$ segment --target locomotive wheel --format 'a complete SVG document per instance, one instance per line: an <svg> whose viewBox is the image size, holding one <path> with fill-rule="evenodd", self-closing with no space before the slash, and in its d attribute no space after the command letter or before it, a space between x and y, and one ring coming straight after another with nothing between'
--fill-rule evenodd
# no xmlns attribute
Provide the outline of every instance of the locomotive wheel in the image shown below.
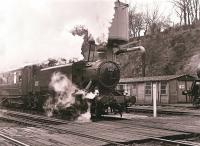
<svg viewBox="0 0 200 146"><path fill-rule="evenodd" d="M95 100L93 100L91 104L91 112L92 118L101 118L101 117L104 112L104 106L102 102Z"/></svg>

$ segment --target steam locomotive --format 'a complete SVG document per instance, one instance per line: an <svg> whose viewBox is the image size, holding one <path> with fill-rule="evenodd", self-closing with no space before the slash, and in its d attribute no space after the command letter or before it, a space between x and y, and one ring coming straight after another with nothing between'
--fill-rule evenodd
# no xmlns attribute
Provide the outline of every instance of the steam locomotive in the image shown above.
<svg viewBox="0 0 200 146"><path fill-rule="evenodd" d="M47 101L49 97L61 96L49 87L49 83L51 82L51 78L54 73L59 72L68 77L79 89L83 89L86 93L95 92L97 89L100 93L93 99L89 101L83 98L83 95L76 92L72 93L75 98L76 102L72 106L68 107L61 112L65 114L76 113L81 114L87 111L89 105L90 105L91 113L96 116L100 116L106 112L109 111L117 112L121 114L126 108L129 105L135 103L135 97L128 97L123 95L123 91L116 91L115 88L120 78L120 70L118 64L113 61L116 55L127 52L138 51L145 52L145 48L141 46L135 46L135 43L125 44L129 41L128 34L128 5L119 1L115 1L115 11L114 18L111 25L109 29L109 34L108 43L106 49L99 51L99 56L100 60L96 61L90 61L92 46L96 43L89 39L89 44L90 44L88 56L88 61L79 61L74 63L57 66L42 68L37 65L26 66L22 68L4 73L0 73L0 103L7 106L16 106L23 107L29 109L34 109L43 110L43 105ZM63 76L62 76L56 80L62 80ZM52 101L56 100L53 97ZM92 59L94 56L93 52ZM79 110L77 113L77 108Z"/></svg>
<svg viewBox="0 0 200 146"><path fill-rule="evenodd" d="M135 103L134 97L128 98L121 93L115 90L115 87L119 81L120 77L120 71L119 67L115 62L111 61L99 61L94 62L80 61L63 65L49 67L45 68L41 68L41 66L36 65L26 66L22 68L0 74L0 101L2 105L9 106L22 107L28 109L32 109L43 110L44 104L49 96L50 95L54 97L55 93L49 86L53 73L58 72L62 73L66 76L80 89L82 89L89 93L97 89L99 90L99 95L91 101L91 111L93 115L100 116L106 112L108 107L110 107L115 111L121 113L130 103L133 104ZM80 96L82 95L75 94L76 100L80 100L78 102L85 103L82 105L87 105L85 101ZM84 112L88 109L83 107Z"/></svg>

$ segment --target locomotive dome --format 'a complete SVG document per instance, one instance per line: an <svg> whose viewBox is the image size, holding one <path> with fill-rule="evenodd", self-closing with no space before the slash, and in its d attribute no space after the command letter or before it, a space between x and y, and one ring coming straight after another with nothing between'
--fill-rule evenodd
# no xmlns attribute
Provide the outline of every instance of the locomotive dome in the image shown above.
<svg viewBox="0 0 200 146"><path fill-rule="evenodd" d="M117 64L111 61L105 61L107 62L103 62L102 65L101 63L98 69L98 73L99 79L100 84L101 84L105 87L113 87L119 82L120 78L120 70Z"/></svg>

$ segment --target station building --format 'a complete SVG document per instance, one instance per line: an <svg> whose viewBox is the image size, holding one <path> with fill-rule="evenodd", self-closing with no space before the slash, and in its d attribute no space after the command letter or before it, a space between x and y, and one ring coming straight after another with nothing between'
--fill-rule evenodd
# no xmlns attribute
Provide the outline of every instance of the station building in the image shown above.
<svg viewBox="0 0 200 146"><path fill-rule="evenodd" d="M151 105L153 102L153 96L156 96L157 102L157 104L167 104L186 103L190 103L192 98L187 95L182 95L183 90L189 90L192 84L192 81L196 79L195 78L194 76L188 75L184 74L186 75L178 75L158 76L147 77L129 78L121 78L119 84L117 85L117 89L119 90L123 90L130 96L136 96L136 104L147 104Z"/></svg>

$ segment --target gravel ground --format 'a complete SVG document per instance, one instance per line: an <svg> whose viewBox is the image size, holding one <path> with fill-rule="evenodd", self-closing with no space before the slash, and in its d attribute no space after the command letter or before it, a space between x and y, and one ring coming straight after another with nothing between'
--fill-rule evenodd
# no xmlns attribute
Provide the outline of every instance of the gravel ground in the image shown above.
<svg viewBox="0 0 200 146"><path fill-rule="evenodd" d="M178 146L174 144L169 144L161 142L151 141L150 142L138 144L133 144L128 146Z"/></svg>
<svg viewBox="0 0 200 146"><path fill-rule="evenodd" d="M16 123L7 121L5 121L0 119L0 128L9 127L20 127L18 126L22 127L23 126Z"/></svg>

